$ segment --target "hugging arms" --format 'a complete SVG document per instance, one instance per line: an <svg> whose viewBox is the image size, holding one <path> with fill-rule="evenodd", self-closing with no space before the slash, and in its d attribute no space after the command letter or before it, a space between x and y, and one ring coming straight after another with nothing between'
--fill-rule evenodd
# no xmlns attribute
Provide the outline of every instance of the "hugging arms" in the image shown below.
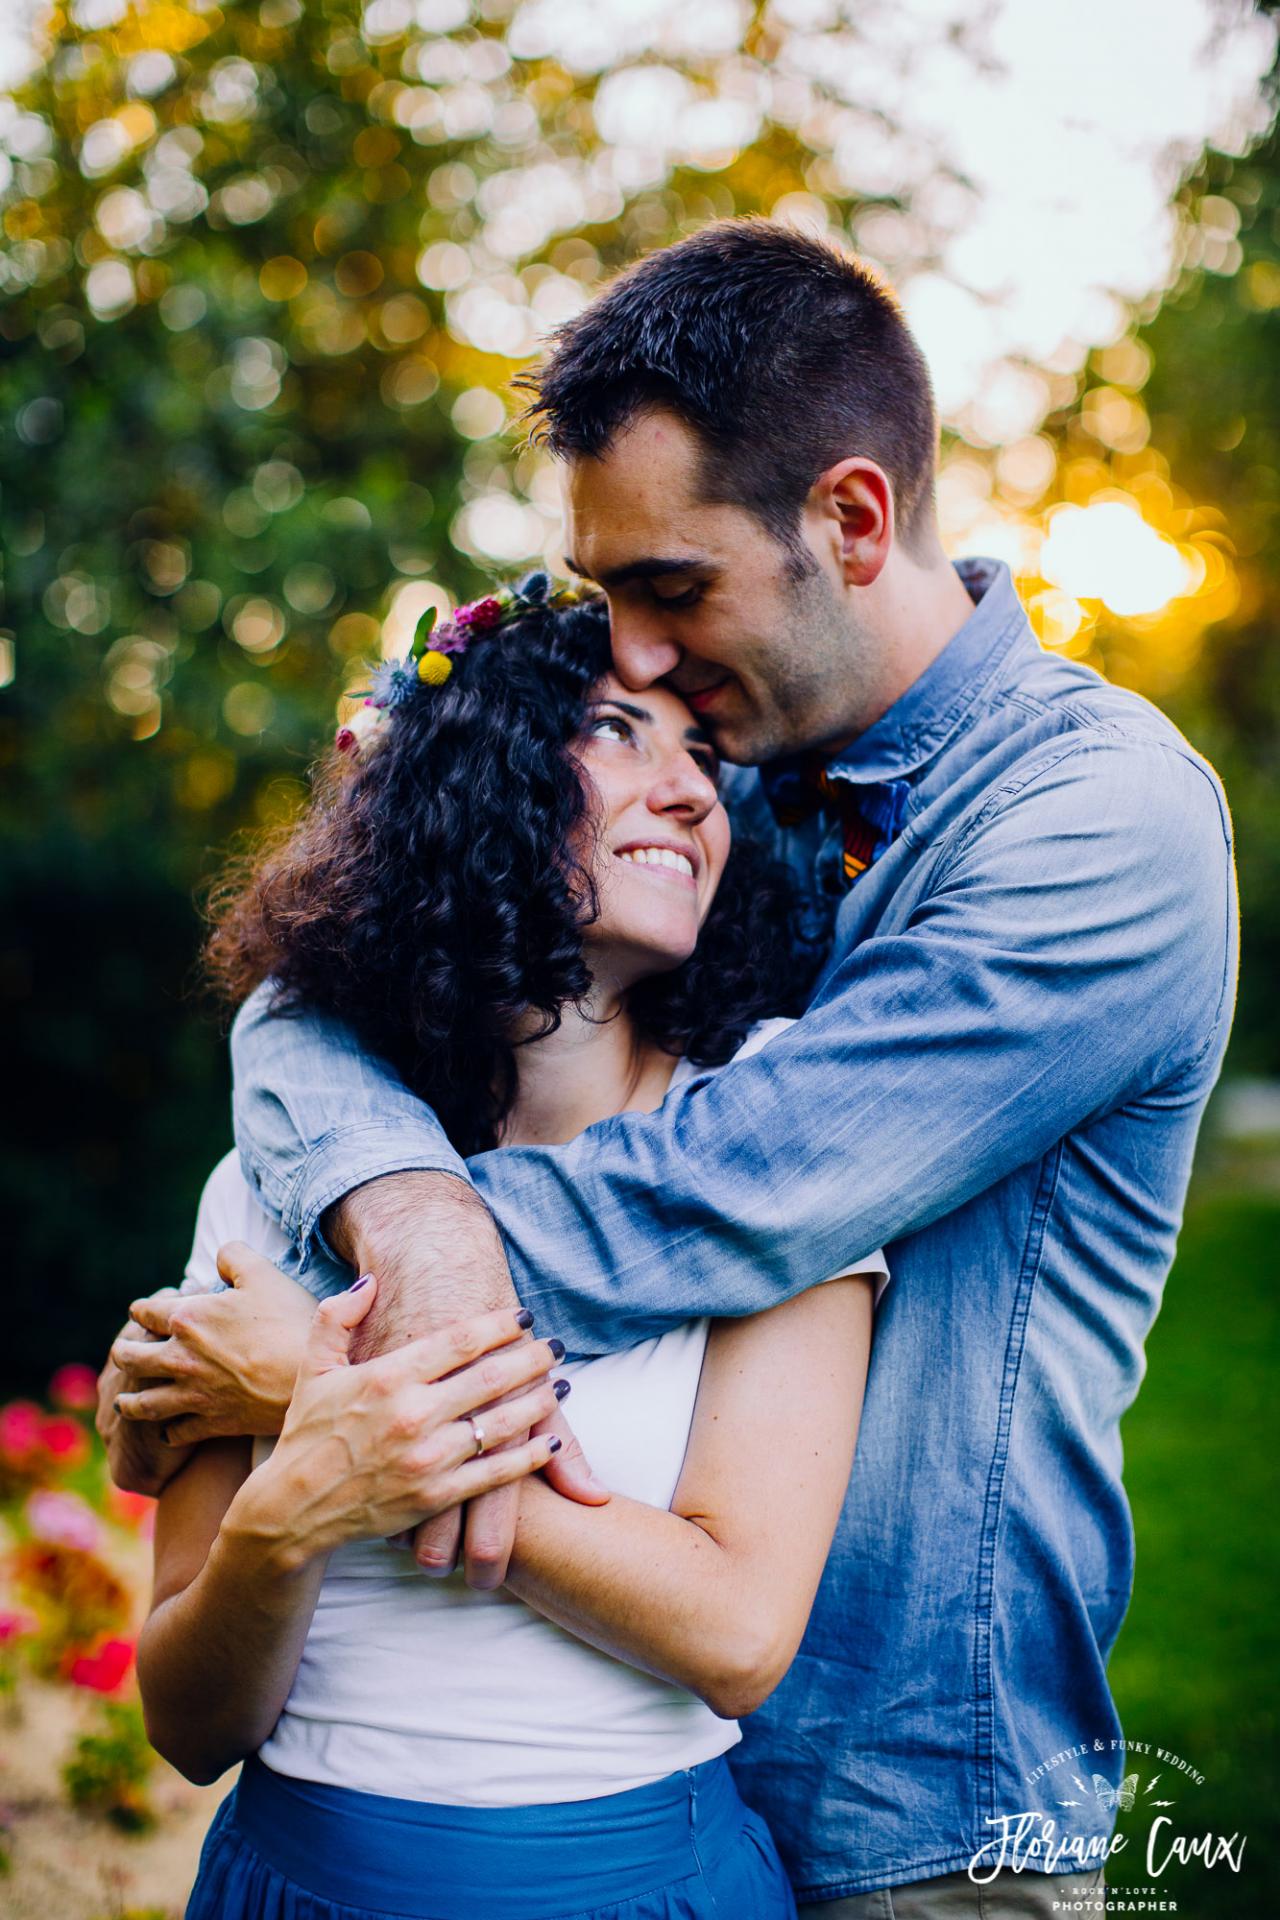
<svg viewBox="0 0 1280 1920"><path fill-rule="evenodd" d="M242 1011L233 1037L238 1138L257 1190L305 1259L323 1215L339 1248L357 1267L379 1272L383 1312L402 1335L460 1314L522 1300L576 1352L596 1352L663 1331L696 1311L727 1317L760 1311L817 1282L856 1253L915 1234L1164 1077L1174 1084L1208 998L1225 1004L1221 921L1192 912L1195 898L1216 888L1227 919L1230 882L1222 820L1200 767L1160 745L1088 736L1044 746L970 822L961 815L922 857L917 847L871 942L841 939L806 1016L761 1051L675 1093L654 1113L620 1113L561 1147L512 1147L459 1160L426 1109L333 1021L277 1019L262 992ZM502 1563L502 1536L469 1542L469 1568L482 1582ZM1159 784L1163 809L1153 817L1147 797Z"/></svg>
<svg viewBox="0 0 1280 1920"><path fill-rule="evenodd" d="M604 1506L577 1505L527 1476L546 1464L555 1439L522 1437L557 1404L547 1374L563 1347L521 1337L529 1316L505 1310L468 1319L358 1367L349 1364L351 1338L376 1295L376 1281L331 1296L318 1305L246 1246L225 1249L221 1267L237 1284L227 1295L159 1296L141 1308L170 1350L183 1334L215 1361L220 1384L206 1391L204 1431L249 1422L281 1438L255 1472L250 1438L218 1437L197 1445L160 1495L153 1608L139 1644L139 1667L152 1742L194 1780L211 1780L267 1739L290 1693L328 1558L337 1548L392 1535L490 1488L524 1481L508 1591L587 1644L699 1696L726 1719L752 1711L782 1677L799 1643L849 1476L870 1339L871 1289L867 1277L840 1278L764 1315L720 1324L707 1339L690 1436L669 1508L614 1493ZM470 1416L481 1418L494 1451L472 1459Z"/></svg>
<svg viewBox="0 0 1280 1920"><path fill-rule="evenodd" d="M383 1344L519 1298L580 1353L657 1333L700 1310L731 1317L765 1309L837 1269L854 1250L900 1239L979 1193L1151 1079L1150 1036L1180 1002L1192 1027L1203 1002L1187 988L1196 974L1221 995L1220 929L1187 905L1221 861L1200 769L1163 749L1087 738L1023 771L1017 790L915 868L874 942L838 952L806 1016L763 1050L675 1093L655 1112L611 1117L563 1147L509 1147L459 1160L424 1106L332 1020L277 1018L263 989L241 1013L234 1034L238 1135L257 1193L306 1256L323 1214L333 1242L360 1269L378 1272ZM474 1557L481 1581L502 1565L502 1539ZM1145 798L1157 773L1164 784L1164 814L1153 822ZM1169 1072L1177 1068L1177 1034L1165 1046Z"/></svg>

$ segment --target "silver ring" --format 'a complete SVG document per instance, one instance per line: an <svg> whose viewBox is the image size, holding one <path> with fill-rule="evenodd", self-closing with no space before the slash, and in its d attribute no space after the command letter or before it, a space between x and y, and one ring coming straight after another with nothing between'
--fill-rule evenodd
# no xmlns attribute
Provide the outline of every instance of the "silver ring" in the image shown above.
<svg viewBox="0 0 1280 1920"><path fill-rule="evenodd" d="M478 1457L484 1454L486 1450L486 1442L483 1427L472 1415L465 1415L465 1419L471 1428L475 1439L475 1449L473 1457Z"/></svg>

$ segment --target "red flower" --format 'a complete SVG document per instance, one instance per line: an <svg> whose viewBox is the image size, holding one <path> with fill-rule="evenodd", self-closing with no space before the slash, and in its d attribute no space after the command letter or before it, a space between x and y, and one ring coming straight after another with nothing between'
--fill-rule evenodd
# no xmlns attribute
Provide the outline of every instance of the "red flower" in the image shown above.
<svg viewBox="0 0 1280 1920"><path fill-rule="evenodd" d="M113 1517L134 1527L145 1536L153 1529L156 1505L154 1498L117 1487L114 1483L109 1482L106 1489L107 1506Z"/></svg>
<svg viewBox="0 0 1280 1920"><path fill-rule="evenodd" d="M65 1466L76 1466L88 1456L88 1439L79 1422L66 1415L56 1415L42 1421L39 1430L39 1442L44 1451Z"/></svg>
<svg viewBox="0 0 1280 1920"><path fill-rule="evenodd" d="M500 623L503 613L502 604L495 598L490 596L457 610L454 616L454 622L459 627L480 632L488 631Z"/></svg>
<svg viewBox="0 0 1280 1920"><path fill-rule="evenodd" d="M350 727L344 726L338 729L335 738L335 746L339 752L348 753L357 746L357 736Z"/></svg>
<svg viewBox="0 0 1280 1920"><path fill-rule="evenodd" d="M68 1675L73 1683L104 1693L114 1692L129 1672L134 1656L134 1643L128 1640L112 1638L103 1642L93 1654L81 1655L72 1660Z"/></svg>
<svg viewBox="0 0 1280 1920"><path fill-rule="evenodd" d="M40 1429L45 1416L40 1408L31 1401L12 1401L0 1409L0 1454L20 1459L34 1452L40 1445Z"/></svg>
<svg viewBox="0 0 1280 1920"><path fill-rule="evenodd" d="M97 1399L97 1377L92 1368L82 1363L68 1363L57 1369L50 1382L49 1394L55 1404L68 1409L81 1411L95 1408Z"/></svg>

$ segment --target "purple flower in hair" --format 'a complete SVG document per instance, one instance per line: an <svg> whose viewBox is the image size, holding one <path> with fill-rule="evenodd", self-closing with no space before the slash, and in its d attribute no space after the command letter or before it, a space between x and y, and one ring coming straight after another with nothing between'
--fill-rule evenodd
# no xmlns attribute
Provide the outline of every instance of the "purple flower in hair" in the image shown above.
<svg viewBox="0 0 1280 1920"><path fill-rule="evenodd" d="M471 636L467 629L455 618L434 629L430 636L429 643L430 650L449 655L456 655L465 652Z"/></svg>

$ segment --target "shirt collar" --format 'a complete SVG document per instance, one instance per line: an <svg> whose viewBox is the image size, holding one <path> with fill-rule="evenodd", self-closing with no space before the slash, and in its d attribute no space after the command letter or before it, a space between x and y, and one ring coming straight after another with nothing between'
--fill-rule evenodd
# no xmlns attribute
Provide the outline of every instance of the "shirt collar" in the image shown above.
<svg viewBox="0 0 1280 1920"><path fill-rule="evenodd" d="M932 758L960 727L1011 648L1021 639L1035 644L1025 612L1015 592L1009 567L997 560L974 557L958 561L955 568L974 602L974 610L937 657L873 726L830 758L827 773L846 776L858 782L883 782L904 777Z"/></svg>

